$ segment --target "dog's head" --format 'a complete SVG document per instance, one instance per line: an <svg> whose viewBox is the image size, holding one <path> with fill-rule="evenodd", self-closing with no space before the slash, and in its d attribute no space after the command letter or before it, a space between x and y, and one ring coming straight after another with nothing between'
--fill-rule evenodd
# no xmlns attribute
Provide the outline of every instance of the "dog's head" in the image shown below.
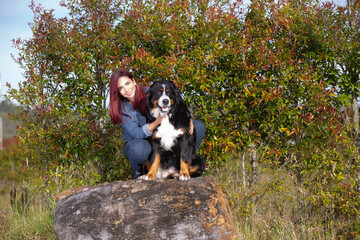
<svg viewBox="0 0 360 240"><path fill-rule="evenodd" d="M163 116L168 113L182 100L180 91L173 82L164 80L160 80L152 84L148 91L147 98L147 104L148 112L150 113L151 117L156 118L161 115Z"/></svg>

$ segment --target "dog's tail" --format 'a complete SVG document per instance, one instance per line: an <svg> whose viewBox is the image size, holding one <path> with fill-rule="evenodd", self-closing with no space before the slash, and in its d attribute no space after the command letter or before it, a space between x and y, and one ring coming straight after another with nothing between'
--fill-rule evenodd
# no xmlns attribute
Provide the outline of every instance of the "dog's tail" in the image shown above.
<svg viewBox="0 0 360 240"><path fill-rule="evenodd" d="M205 160L201 155L196 155L192 160L190 168L190 174L192 178L194 177L198 177L202 176L203 172L204 172L206 167Z"/></svg>

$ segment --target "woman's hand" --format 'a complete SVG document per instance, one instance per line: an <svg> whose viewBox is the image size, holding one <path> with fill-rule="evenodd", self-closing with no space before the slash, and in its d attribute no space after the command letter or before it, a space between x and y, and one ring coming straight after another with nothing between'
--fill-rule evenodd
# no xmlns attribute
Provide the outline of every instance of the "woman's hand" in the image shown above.
<svg viewBox="0 0 360 240"><path fill-rule="evenodd" d="M193 121L194 120L190 119L190 123L189 132L191 134L193 134L194 128Z"/></svg>
<svg viewBox="0 0 360 240"><path fill-rule="evenodd" d="M157 126L161 124L162 120L164 119L166 115L164 116L160 116L157 118L156 119L156 120L149 124L149 129L151 133Z"/></svg>
<svg viewBox="0 0 360 240"><path fill-rule="evenodd" d="M161 116L161 115L154 121L158 124L156 125L160 125L162 121L166 116L167 115Z"/></svg>

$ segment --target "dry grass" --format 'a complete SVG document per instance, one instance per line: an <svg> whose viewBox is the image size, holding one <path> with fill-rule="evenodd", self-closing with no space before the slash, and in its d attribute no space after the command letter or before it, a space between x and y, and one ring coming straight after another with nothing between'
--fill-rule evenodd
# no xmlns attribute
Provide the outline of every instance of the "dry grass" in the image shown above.
<svg viewBox="0 0 360 240"><path fill-rule="evenodd" d="M264 171L260 176L258 183L255 186L244 188L243 170L241 164L241 159L239 155L234 155L228 162L210 171L210 174L216 179L218 183L225 191L232 209L233 215L238 227L240 235L240 239L255 240L260 239L303 240L324 240L339 239L337 234L342 231L341 226L341 220L331 219L331 216L314 212L310 207L304 211L308 214L302 215L299 208L298 199L302 197L295 188L293 177L284 172L278 172L276 176L272 173Z"/></svg>
<svg viewBox="0 0 360 240"><path fill-rule="evenodd" d="M56 207L55 195L60 192L81 185L90 185L98 179L98 176L94 176L92 167L86 166L88 171L84 172L72 167L66 168L58 166L47 171L47 180L44 181L43 174L36 169L29 170L28 175L29 177L16 187L16 199L12 200L9 194L13 188L8 184L4 184L0 190L0 225L0 239L9 240L25 240L29 239L33 240L44 239L57 239L53 229L54 212Z"/></svg>
<svg viewBox="0 0 360 240"><path fill-rule="evenodd" d="M44 208L41 202L40 204L31 204L28 209L24 212L19 212L15 211L7 215L5 222L5 227L2 233L3 239L5 240L9 239L13 240L20 239L18 240L31 239L35 240L40 239L57 239L52 229L53 221L53 209Z"/></svg>
<svg viewBox="0 0 360 240"><path fill-rule="evenodd" d="M0 233L1 239L8 240L13 240L20 239L18 240L31 239L35 240L42 239L57 239L52 229L53 221L53 214L55 205L50 201L47 200L44 194L40 192L40 189L30 189L25 196L25 194L20 187L15 188L17 193L15 201L11 204L10 192L12 188L9 184L1 189L0 200L1 211L0 216Z"/></svg>
<svg viewBox="0 0 360 240"><path fill-rule="evenodd" d="M216 167L209 172L224 190L228 198L234 218L239 229L240 239L252 240L265 239L327 240L338 239L337 233L341 232L341 222L331 218L331 216L314 212L310 208L306 210L309 214L305 217L301 217L298 202L299 195L294 186L294 179L285 172L278 172L276 176L271 172L263 172L256 186L244 188L240 156L234 155L227 163ZM0 188L0 233L1 239L56 239L53 229L53 216L55 208L54 195L66 188L76 187L76 185L92 185L85 179L94 179L94 176L88 175L91 171L87 171L80 181L74 179L80 174L72 169L57 168L51 172L48 187L38 186L44 183L40 175L34 174L32 184L26 186L29 193L27 204L25 208L21 203L15 208L10 207L9 186Z"/></svg>

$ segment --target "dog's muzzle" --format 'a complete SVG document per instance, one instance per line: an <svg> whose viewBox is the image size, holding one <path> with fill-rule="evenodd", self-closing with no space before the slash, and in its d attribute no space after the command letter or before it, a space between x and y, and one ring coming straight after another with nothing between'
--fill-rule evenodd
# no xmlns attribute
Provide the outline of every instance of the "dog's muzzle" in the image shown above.
<svg viewBox="0 0 360 240"><path fill-rule="evenodd" d="M158 104L162 112L168 112L170 108L171 104L170 98L168 96L164 95L162 96L161 96L159 100L159 104Z"/></svg>

